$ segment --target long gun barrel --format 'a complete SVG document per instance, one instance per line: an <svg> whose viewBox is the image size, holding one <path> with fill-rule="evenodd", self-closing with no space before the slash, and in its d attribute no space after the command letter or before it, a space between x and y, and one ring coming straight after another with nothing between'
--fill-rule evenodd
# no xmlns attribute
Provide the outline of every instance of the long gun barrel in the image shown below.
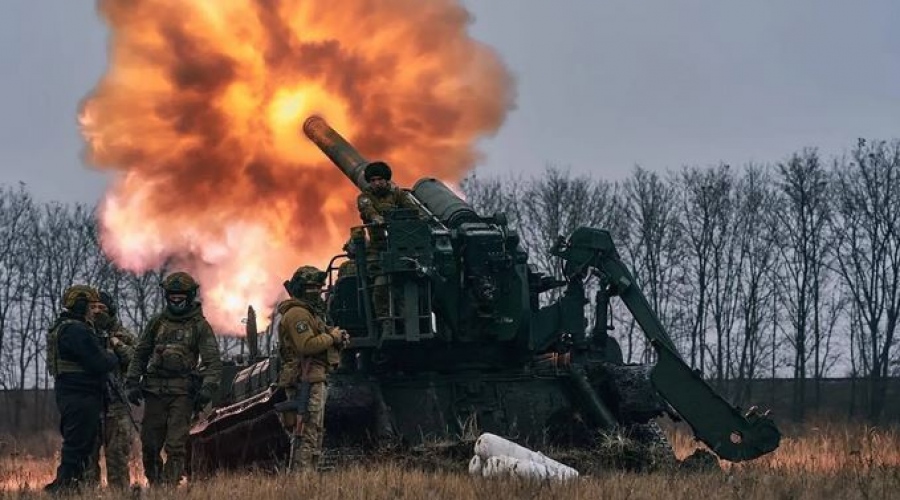
<svg viewBox="0 0 900 500"><path fill-rule="evenodd" d="M320 116L313 115L306 120L303 125L304 133L361 191L368 186L364 176L366 166L372 163L384 163L382 162L370 162L365 158L343 137Z"/></svg>
<svg viewBox="0 0 900 500"><path fill-rule="evenodd" d="M370 162L364 157L345 139L320 116L313 115L304 122L303 129L306 136L362 191L367 185L364 175L367 165L384 162ZM474 209L438 180L429 177L418 181L412 190L412 195L438 218L440 222L452 228L458 227L462 223L480 219Z"/></svg>

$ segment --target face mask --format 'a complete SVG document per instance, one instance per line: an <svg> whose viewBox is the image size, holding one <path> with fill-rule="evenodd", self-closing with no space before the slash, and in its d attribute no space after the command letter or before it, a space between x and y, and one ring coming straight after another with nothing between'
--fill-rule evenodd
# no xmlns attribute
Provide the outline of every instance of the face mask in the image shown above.
<svg viewBox="0 0 900 500"><path fill-rule="evenodd" d="M113 318L105 311L95 312L93 319L94 326L98 329L104 331L108 330L112 327L113 323Z"/></svg>
<svg viewBox="0 0 900 500"><path fill-rule="evenodd" d="M189 307L189 303L186 299L175 302L167 299L167 303L168 309L172 312L176 314L185 312Z"/></svg>

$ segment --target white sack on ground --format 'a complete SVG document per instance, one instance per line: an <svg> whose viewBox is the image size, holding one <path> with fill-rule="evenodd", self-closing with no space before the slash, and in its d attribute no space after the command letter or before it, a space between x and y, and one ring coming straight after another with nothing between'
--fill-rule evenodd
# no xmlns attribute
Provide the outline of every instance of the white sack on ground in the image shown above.
<svg viewBox="0 0 900 500"><path fill-rule="evenodd" d="M484 462L483 472L483 476L491 478L500 477L516 477L533 480L564 480L576 477L578 474L572 475L562 472L551 470L547 466L530 461L502 455L500 456L492 456Z"/></svg>
<svg viewBox="0 0 900 500"><path fill-rule="evenodd" d="M470 475L477 476L482 475L483 462L481 458L477 455L472 457L469 463L469 467L468 468Z"/></svg>
<svg viewBox="0 0 900 500"><path fill-rule="evenodd" d="M578 472L574 469L550 458L540 453L531 450L499 436L489 433L483 433L476 441L474 447L475 454L483 459L483 461L495 456L505 456L528 461L541 465L552 471L554 475L565 478L578 476Z"/></svg>

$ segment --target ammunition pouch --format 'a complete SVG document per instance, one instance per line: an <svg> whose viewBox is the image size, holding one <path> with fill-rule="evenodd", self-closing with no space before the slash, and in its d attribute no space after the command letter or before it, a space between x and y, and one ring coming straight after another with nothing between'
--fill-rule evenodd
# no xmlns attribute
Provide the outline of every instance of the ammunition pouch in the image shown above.
<svg viewBox="0 0 900 500"><path fill-rule="evenodd" d="M144 377L143 385L143 389L150 393L159 394L178 394L191 395L191 380L187 377L165 377L150 375Z"/></svg>
<svg viewBox="0 0 900 500"><path fill-rule="evenodd" d="M189 375L194 368L194 358L185 345L181 344L163 344L157 346L153 353L149 362L147 371L148 375L156 374L165 377L184 377Z"/></svg>

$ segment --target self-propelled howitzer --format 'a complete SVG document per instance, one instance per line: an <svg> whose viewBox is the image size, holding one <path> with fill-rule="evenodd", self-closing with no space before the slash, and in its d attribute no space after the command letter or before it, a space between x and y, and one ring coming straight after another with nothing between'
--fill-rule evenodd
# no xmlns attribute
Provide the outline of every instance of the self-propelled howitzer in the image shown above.
<svg viewBox="0 0 900 500"><path fill-rule="evenodd" d="M386 319L396 322L395 335L384 336L370 328L363 335L355 336L355 347L379 346L383 358L393 349L407 351L411 342L430 339L439 341L445 351L441 361L454 371L475 364L491 366L523 362L518 356L530 357L534 350L529 335L532 309L541 289L530 287L529 279L540 279L539 275L529 272L526 253L520 248L518 232L508 227L502 214L484 218L442 183L434 178L423 178L405 193L418 208L415 212L400 209L386 215L387 247L374 262L389 279L391 296L389 317L366 317L366 310L337 304L332 312L335 322L344 326L355 322L379 325ZM304 122L303 131L361 191L367 188L363 172L370 163L319 116L312 116ZM367 258L365 234L361 227L351 233L350 250L357 272L371 279L372 258ZM397 362L407 365L422 362L434 369L436 363L425 356L397 355ZM481 348L475 349L466 344L484 342Z"/></svg>
<svg viewBox="0 0 900 500"><path fill-rule="evenodd" d="M394 369L412 368L409 340L402 335L403 326L412 319L402 312L411 308L435 316L434 338L438 341L420 353L430 368L441 363L426 352L435 348L450 367L462 368L482 360L486 369L525 363L551 355L568 355L574 393L579 394L598 425L620 425L621 402L604 402L597 380L584 380L579 374L592 372L592 364L622 362L615 343L605 330L606 323L589 328L582 308L588 302L583 284L590 276L598 276L602 284L597 305L598 316L604 318L610 296L618 296L634 316L659 356L649 375L654 388L693 429L697 437L711 447L721 458L737 461L754 458L776 448L781 436L771 419L754 412L744 415L727 402L686 364L616 250L608 231L579 227L568 239L560 238L552 252L564 261L564 280L557 281L530 270L516 234L501 216L483 217L436 179L422 179L407 193L418 205L425 220L401 217L399 229L387 223L389 238L402 240L382 255L382 267L399 285L392 287L392 304L409 294L399 293L412 282L424 287L428 297L399 306L399 338L403 343ZM364 171L369 162L320 117L310 117L304 125L304 133L361 189L365 189ZM566 287L559 300L539 308L539 294L559 285ZM403 220L429 227L419 233L422 240L410 246ZM385 339L370 331L364 336L378 338L383 349ZM403 269L402 262L411 263L410 270ZM357 267L366 263L357 257ZM454 354L444 359L445 351ZM419 275L408 273L420 269Z"/></svg>
<svg viewBox="0 0 900 500"><path fill-rule="evenodd" d="M665 414L689 423L697 437L722 459L743 462L776 450L781 435L770 417L752 410L745 414L716 393L683 359L617 252L609 232L584 226L555 242L551 252L562 262L562 275L555 278L533 270L516 234L502 214L483 216L438 180L425 178L404 192L416 209L397 209L384 214L385 223L352 227L345 253L335 256L329 267L327 319L350 334L351 341L340 370L332 375L326 411L326 446L359 445L388 437L409 444L449 439L475 429L511 437L532 447L591 446L597 430L634 430L633 436L665 441L652 419ZM268 357L240 371L222 386L233 388L191 432L193 462L223 467L245 466L287 456L287 437L278 429L273 407L285 396L274 384L278 358ZM361 191L367 188L364 173L369 162L319 116L306 120L303 131ZM607 311L614 296L627 307L657 353L655 365L624 364L617 341L609 333ZM373 309L372 290L376 275L388 285L388 313L378 316ZM377 226L386 236L383 248L372 252L365 234ZM584 309L590 302L585 288L594 280L594 323L589 326ZM553 300L542 295L555 290ZM380 328L388 320L394 328Z"/></svg>

